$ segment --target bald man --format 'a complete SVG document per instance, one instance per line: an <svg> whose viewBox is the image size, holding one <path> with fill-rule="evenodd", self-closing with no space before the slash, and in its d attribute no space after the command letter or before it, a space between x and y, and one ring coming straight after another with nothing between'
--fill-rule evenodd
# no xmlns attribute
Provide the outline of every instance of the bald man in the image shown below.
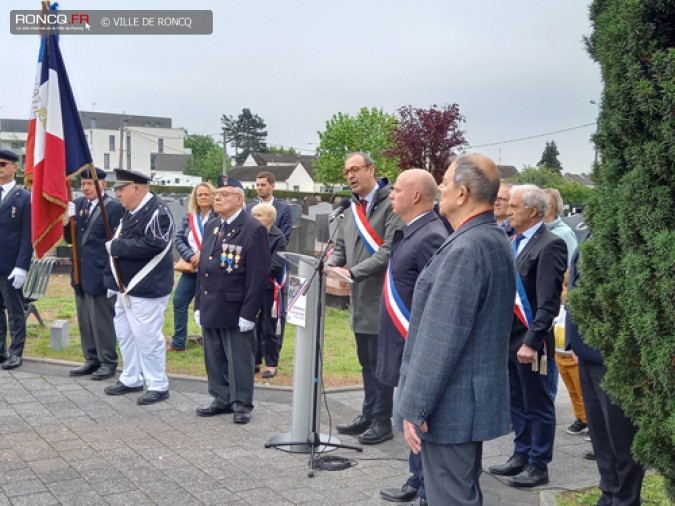
<svg viewBox="0 0 675 506"><path fill-rule="evenodd" d="M398 383L401 360L409 323L409 313L416 281L430 257L444 242L448 234L444 224L433 209L438 188L432 175L425 170L412 168L402 172L397 179L389 197L393 212L401 218L406 225L403 229L395 232L392 240L390 258L380 310L376 378L387 387L389 405L392 405L394 388ZM411 452L409 458L409 468L411 475L401 488L384 488L380 492L384 499L396 502L408 501L417 498L417 503L426 504L426 500L420 455Z"/></svg>
<svg viewBox="0 0 675 506"><path fill-rule="evenodd" d="M446 171L441 186L440 210L455 230L430 259L415 285L409 330L404 349L395 405L396 423L403 428L406 441L413 453L421 453L428 504L451 504L455 506L481 505L483 500L480 482L483 442L509 433L510 427L508 370L508 346L516 287L512 252L507 237L496 223L493 211L499 185L498 171L494 163L485 156L468 154L457 157Z"/></svg>

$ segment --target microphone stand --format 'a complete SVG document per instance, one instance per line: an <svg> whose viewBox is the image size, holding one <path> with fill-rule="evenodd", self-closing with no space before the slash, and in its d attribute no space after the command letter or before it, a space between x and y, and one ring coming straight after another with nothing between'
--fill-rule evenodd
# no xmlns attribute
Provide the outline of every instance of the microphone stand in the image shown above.
<svg viewBox="0 0 675 506"><path fill-rule="evenodd" d="M328 246L334 238L340 226L344 216L344 212L337 214L335 219L339 220L337 225L329 237L328 241L321 251L311 276L303 289L303 294L305 294L314 280L318 282L318 295L316 303L315 347L313 383L312 410L310 433L306 441L271 443L266 443L265 448L281 446L290 446L309 445L310 453L308 477L314 477L315 451L321 446L331 447L331 449L340 448L362 452L363 448L359 446L332 443L329 435L329 441L321 441L317 425L317 418L319 402L319 371L322 358L321 339L321 324L323 316L323 297L325 276L323 272Z"/></svg>

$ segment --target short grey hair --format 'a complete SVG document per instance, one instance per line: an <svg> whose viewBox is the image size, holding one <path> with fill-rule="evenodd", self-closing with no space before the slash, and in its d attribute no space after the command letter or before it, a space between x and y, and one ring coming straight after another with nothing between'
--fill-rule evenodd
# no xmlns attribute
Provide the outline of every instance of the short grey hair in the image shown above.
<svg viewBox="0 0 675 506"><path fill-rule="evenodd" d="M353 152L349 153L346 155L344 160L345 162L350 158L354 156L361 156L364 162L365 166L370 166L374 165L374 162L372 158L368 153L360 151L356 151L358 152Z"/></svg>
<svg viewBox="0 0 675 506"><path fill-rule="evenodd" d="M537 215L539 218L543 218L546 212L548 206L546 192L535 185L530 184L514 185L510 191L510 197L517 193L522 193L522 197L525 208L531 208L533 207L537 209Z"/></svg>
<svg viewBox="0 0 675 506"><path fill-rule="evenodd" d="M252 207L251 212L252 215L259 211L262 214L268 219L270 223L274 223L276 219L277 213L276 208L271 204L263 203L259 203Z"/></svg>
<svg viewBox="0 0 675 506"><path fill-rule="evenodd" d="M465 185L469 192L477 201L493 203L497 198L500 183L498 179L495 181L489 178L485 171L480 168L474 163L472 154L463 154L454 159L451 163L455 163L455 172L453 181L455 186Z"/></svg>
<svg viewBox="0 0 675 506"><path fill-rule="evenodd" d="M564 209L564 203L562 197L558 189L552 188L547 188L543 190L548 194L546 195L551 195L553 203L553 208L555 216L557 217L561 215Z"/></svg>

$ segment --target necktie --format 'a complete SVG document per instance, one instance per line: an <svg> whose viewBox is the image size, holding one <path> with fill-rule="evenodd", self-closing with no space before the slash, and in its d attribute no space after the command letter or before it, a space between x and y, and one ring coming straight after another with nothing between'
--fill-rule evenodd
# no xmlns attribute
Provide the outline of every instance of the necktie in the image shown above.
<svg viewBox="0 0 675 506"><path fill-rule="evenodd" d="M517 234L514 239L512 243L513 247L514 256L518 256L518 248L521 241L525 238L524 234Z"/></svg>
<svg viewBox="0 0 675 506"><path fill-rule="evenodd" d="M361 199L360 202L361 207L365 215L366 213L367 215L367 205L368 203L366 199Z"/></svg>

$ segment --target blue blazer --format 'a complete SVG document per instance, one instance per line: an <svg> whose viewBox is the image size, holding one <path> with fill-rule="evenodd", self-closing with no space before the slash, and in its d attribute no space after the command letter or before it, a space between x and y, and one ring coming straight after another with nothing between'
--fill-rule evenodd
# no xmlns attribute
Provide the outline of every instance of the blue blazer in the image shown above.
<svg viewBox="0 0 675 506"><path fill-rule="evenodd" d="M256 218L242 211L221 236L219 232L221 221L220 216L206 223L198 272L194 310L200 310L201 325L206 328L219 329L238 329L239 316L253 322L263 303L265 293L270 274L271 257L267 230ZM234 259L229 273L227 263L221 265L222 244L239 247L239 259Z"/></svg>
<svg viewBox="0 0 675 506"><path fill-rule="evenodd" d="M2 246L0 250L0 275L7 277L16 267L29 271L33 250L31 238L31 196L28 191L17 185L2 200L0 204L0 236L2 240Z"/></svg>
<svg viewBox="0 0 675 506"><path fill-rule="evenodd" d="M415 284L421 272L429 259L444 242L448 234L445 225L436 213L432 211L400 230L396 230L392 240L390 254L390 267L393 277L396 290L403 304L410 311ZM380 305L377 364L375 373L378 380L389 386L397 386L402 355L405 341L389 315L383 298Z"/></svg>
<svg viewBox="0 0 675 506"><path fill-rule="evenodd" d="M109 261L109 257L105 247L107 239L99 204L94 210L91 217L86 215L89 205L89 200L83 196L74 200L76 211L75 221L76 237L81 287L84 293L94 296L106 295L106 290L103 273ZM104 196L105 208L110 226L113 233L117 227L125 211L121 204L117 201ZM64 240L69 244L73 244L69 222L64 225ZM71 269L71 285L74 286L73 273ZM83 239L87 230L89 230L85 242Z"/></svg>
<svg viewBox="0 0 675 506"><path fill-rule="evenodd" d="M133 216L127 211L124 215L121 224L122 229L118 238L113 240L111 247L111 254L118 259L123 282L126 287L136 274L158 254L162 252L171 241L173 229L173 218L169 209L159 197L155 195ZM173 286L173 256L170 249L154 269L135 287L128 291L129 295L145 298L157 298L171 294ZM119 290L118 286L113 277L109 258L105 273L105 287L114 290ZM156 210L158 214L155 223L159 230L155 233L148 227Z"/></svg>
<svg viewBox="0 0 675 506"><path fill-rule="evenodd" d="M508 360L508 344L515 293L515 278L512 252L507 238L490 212L477 216L454 232L431 258L421 274L414 290L409 333L405 344L395 404L396 425L402 426L402 418L418 425L427 420L429 429L428 433L420 433L421 438L432 443L449 444L489 440L510 432Z"/></svg>
<svg viewBox="0 0 675 506"><path fill-rule="evenodd" d="M277 213L275 224L283 233L288 244L293 227L293 221L291 209L289 205L275 197L272 203L273 207L276 209ZM250 214L253 207L262 202L258 199L248 204L245 211Z"/></svg>

